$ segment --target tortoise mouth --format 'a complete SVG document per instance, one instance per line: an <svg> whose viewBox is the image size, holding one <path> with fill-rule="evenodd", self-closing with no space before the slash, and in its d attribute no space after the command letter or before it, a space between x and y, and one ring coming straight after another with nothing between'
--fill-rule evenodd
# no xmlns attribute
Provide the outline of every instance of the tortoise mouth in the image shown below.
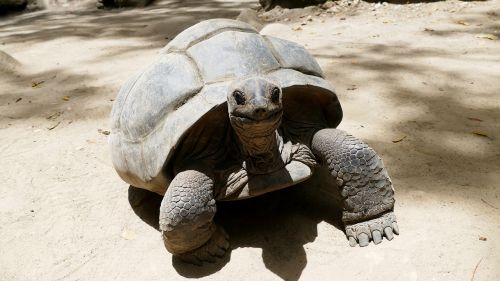
<svg viewBox="0 0 500 281"><path fill-rule="evenodd" d="M238 113L230 113L230 118L231 116L232 121L238 121L239 123L248 124L259 124L263 125L267 123L274 123L277 121L281 120L281 117L283 113L282 109L268 113L264 118L258 118L253 116L249 116L244 114Z"/></svg>
<svg viewBox="0 0 500 281"><path fill-rule="evenodd" d="M280 125L283 111L281 109L271 113L264 119L256 119L252 117L238 115L231 113L230 115L230 119L232 127L241 135L250 138L263 137L271 135Z"/></svg>

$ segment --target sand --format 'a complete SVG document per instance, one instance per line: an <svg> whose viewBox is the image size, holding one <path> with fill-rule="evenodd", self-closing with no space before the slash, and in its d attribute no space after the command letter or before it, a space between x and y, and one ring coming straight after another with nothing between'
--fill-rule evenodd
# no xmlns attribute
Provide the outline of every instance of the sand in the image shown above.
<svg viewBox="0 0 500 281"><path fill-rule="evenodd" d="M489 40L500 35L500 1L470 2L451 1L402 5L348 4L332 13L311 9L301 12L269 13L260 18L279 21L265 27L264 32L303 44L315 56L336 89L344 110L344 119L339 127L367 141L383 158L396 188L396 208L401 234L393 240L363 248L350 248L333 209L319 206L301 195L304 187L294 188L249 201L221 206L219 220L231 236L232 251L219 263L198 267L177 263L164 248L159 232L135 215L127 199L128 185L117 176L111 164L105 131L109 129L109 114L118 89L127 77L154 61L160 48L183 29L201 20L218 17L235 18L242 9L256 7L256 1L161 1L144 9L96 10L91 3L67 4L49 10L13 15L0 19L0 106L0 221L0 280L182 280L187 277L217 280L500 280L500 40Z"/></svg>

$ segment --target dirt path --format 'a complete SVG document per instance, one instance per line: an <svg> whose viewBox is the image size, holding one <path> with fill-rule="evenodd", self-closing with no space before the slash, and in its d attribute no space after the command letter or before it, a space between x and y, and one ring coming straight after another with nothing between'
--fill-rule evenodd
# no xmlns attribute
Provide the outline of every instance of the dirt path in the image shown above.
<svg viewBox="0 0 500 281"><path fill-rule="evenodd" d="M134 214L127 200L127 185L119 179L111 166L107 144L108 116L116 93L126 78L155 59L157 51L180 31L199 20L217 17L235 18L241 9L255 6L254 1L163 1L143 10L90 11L79 8L24 14L0 19L0 69L0 180L5 183L0 187L0 280L175 280L204 277L208 280L470 280L500 280L500 40L490 40L492 34L500 37L500 1L472 2L453 1L404 5L347 4L334 13L308 11L303 18L278 14L281 23L265 27L264 32L304 44L317 57L329 80L336 86L345 114L341 128L361 137L376 149L383 158L395 184L398 216L402 234L392 241L364 248L350 248L335 220L329 219L330 209L322 209L309 202L303 202L294 189L246 202L241 206L221 206L227 213L219 218L231 236L232 248L230 256L216 264L200 267L180 265L164 250L159 233Z"/></svg>

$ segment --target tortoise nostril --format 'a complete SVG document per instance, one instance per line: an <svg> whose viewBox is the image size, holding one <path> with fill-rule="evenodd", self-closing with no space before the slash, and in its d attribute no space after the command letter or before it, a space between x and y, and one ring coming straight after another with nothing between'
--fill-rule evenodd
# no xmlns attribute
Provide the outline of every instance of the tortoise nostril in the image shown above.
<svg viewBox="0 0 500 281"><path fill-rule="evenodd" d="M266 113L268 111L264 108L258 108L254 110L254 113L258 115L261 115Z"/></svg>

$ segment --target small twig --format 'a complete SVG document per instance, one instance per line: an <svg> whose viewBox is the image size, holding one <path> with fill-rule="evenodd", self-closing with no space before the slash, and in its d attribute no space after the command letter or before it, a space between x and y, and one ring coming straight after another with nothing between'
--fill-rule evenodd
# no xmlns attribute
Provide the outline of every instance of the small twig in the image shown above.
<svg viewBox="0 0 500 281"><path fill-rule="evenodd" d="M45 82L43 79L42 81L36 82L32 82L31 87L35 88L36 87Z"/></svg>
<svg viewBox="0 0 500 281"><path fill-rule="evenodd" d="M472 281L474 280L475 274L478 268L478 267L480 264L483 258L482 257L476 265L472 275L471 280Z"/></svg>
<svg viewBox="0 0 500 281"><path fill-rule="evenodd" d="M500 208L496 207L493 205L489 203L482 198L481 197L481 201L488 205L489 206L495 209L500 210Z"/></svg>

